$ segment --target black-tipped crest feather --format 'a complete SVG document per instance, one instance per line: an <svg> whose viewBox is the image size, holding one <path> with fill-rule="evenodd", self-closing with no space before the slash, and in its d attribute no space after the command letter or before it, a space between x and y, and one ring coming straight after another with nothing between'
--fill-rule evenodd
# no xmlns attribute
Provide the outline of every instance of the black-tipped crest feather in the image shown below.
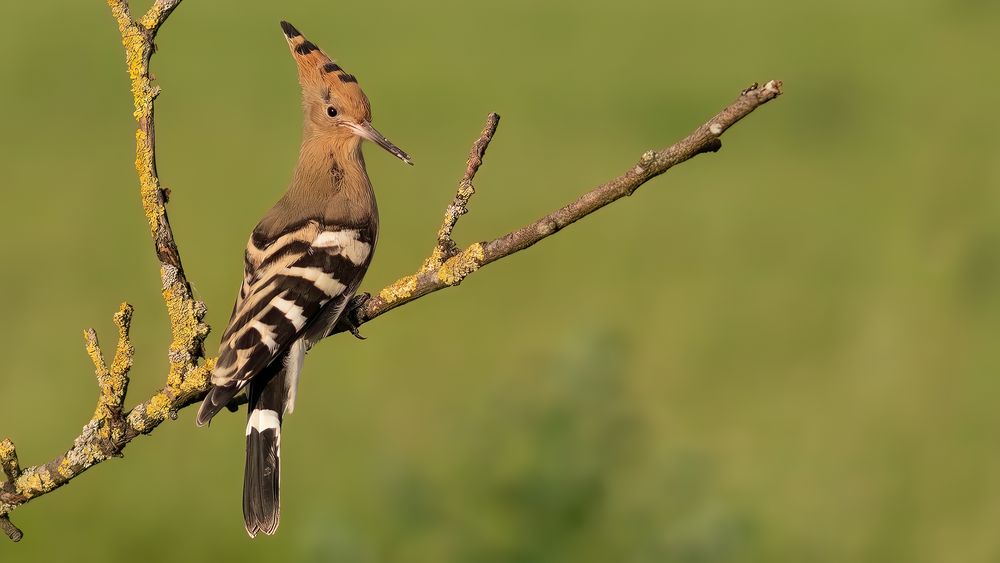
<svg viewBox="0 0 1000 563"><path fill-rule="evenodd" d="M297 37L302 35L293 25L286 21L281 21L280 25L287 38L292 38Z"/></svg>

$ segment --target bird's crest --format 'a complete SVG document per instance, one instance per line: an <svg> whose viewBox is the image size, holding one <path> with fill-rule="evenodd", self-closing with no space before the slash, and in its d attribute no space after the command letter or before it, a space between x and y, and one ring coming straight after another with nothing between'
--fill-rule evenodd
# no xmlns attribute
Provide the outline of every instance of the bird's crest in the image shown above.
<svg viewBox="0 0 1000 563"><path fill-rule="evenodd" d="M288 42L291 53L297 64L299 80L302 90L304 103L309 103L319 99L328 102L332 99L336 99L342 105L350 109L350 113L362 119L371 120L369 100L361 89L355 76L346 72L340 65L335 62L315 44L304 37L301 32L288 22L282 20L281 27Z"/></svg>

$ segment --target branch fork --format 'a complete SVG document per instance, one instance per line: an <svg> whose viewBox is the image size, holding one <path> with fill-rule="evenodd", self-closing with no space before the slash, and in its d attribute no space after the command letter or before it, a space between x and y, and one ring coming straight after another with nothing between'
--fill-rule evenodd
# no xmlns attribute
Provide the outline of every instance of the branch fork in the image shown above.
<svg viewBox="0 0 1000 563"><path fill-rule="evenodd" d="M127 391L129 380L128 374L133 364L134 348L131 342L129 333L134 309L130 304L124 302L113 318L118 330L118 341L110 369L106 364L95 330L90 328L83 333L87 352L95 366L95 373L101 393L94 416L92 420L97 422L104 449L110 456L119 456L124 445L127 428L126 421L122 411Z"/></svg>
<svg viewBox="0 0 1000 563"><path fill-rule="evenodd" d="M468 212L468 204L471 198L475 193L474 178L482 164L485 153L498 127L500 116L496 113L490 113L483 130L471 148L466 167L465 173L459 183L456 194L451 204L446 208L443 222L437 233L437 243L431 254L424 263L420 271L429 271L440 267L447 261L460 253L459 247L452 238L453 231L460 217Z"/></svg>

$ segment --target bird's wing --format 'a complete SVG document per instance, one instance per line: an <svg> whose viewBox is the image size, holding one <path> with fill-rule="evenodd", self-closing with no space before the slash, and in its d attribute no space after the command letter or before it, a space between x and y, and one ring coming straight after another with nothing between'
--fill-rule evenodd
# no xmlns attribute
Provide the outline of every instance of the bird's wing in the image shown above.
<svg viewBox="0 0 1000 563"><path fill-rule="evenodd" d="M286 229L277 236L267 239L255 232L247 246L244 281L230 321L222 337L219 356L212 375L213 388L199 411L198 424L204 424L252 379L277 358L284 354L309 325L317 321L330 301L346 302L366 269L372 249L372 241L363 230L324 226L315 219Z"/></svg>

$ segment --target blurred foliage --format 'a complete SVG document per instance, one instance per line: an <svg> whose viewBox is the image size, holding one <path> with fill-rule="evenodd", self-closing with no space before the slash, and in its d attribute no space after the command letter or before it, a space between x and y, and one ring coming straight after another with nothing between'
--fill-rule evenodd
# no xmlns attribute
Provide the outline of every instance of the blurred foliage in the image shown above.
<svg viewBox="0 0 1000 563"><path fill-rule="evenodd" d="M282 527L276 537L248 541L240 523L243 417L222 415L209 429L195 429L190 410L70 485L13 513L27 537L18 546L0 541L0 561L210 561L475 562L1000 561L1000 452L996 446L1000 320L1000 145L996 132L1000 4L987 0L669 3L633 0L614 2L255 2L186 0L161 32L154 68L164 90L157 107L160 172L173 194L170 212L187 270L217 332L226 321L241 275L242 246L255 221L280 194L295 160L300 124L295 73L276 22L288 18L360 79L372 101L376 126L417 159L413 169L368 148L369 167L380 198L384 233L365 287L372 291L417 267L428 252L471 143L489 110L504 116L458 236L463 242L485 239L526 223L686 134L756 80L783 79L787 94L727 132L721 153L700 157L544 243L366 326L367 342L334 337L310 354L297 411L285 421ZM129 403L147 396L165 377L168 330L134 176L131 104L116 28L103 1L3 2L0 41L0 178L5 186L0 227L5 365L0 376L0 433L15 440L24 465L43 462L67 447L92 412L97 391L79 335L90 325L111 342L111 316L123 298L135 304L137 359Z"/></svg>

